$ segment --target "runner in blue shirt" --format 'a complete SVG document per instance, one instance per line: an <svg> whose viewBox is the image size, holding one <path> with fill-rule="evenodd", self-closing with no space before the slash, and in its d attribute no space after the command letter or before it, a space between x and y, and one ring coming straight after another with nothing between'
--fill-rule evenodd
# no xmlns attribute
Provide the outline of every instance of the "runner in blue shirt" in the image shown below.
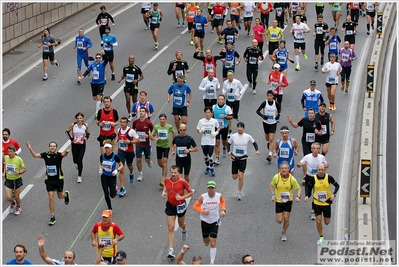
<svg viewBox="0 0 399 267"><path fill-rule="evenodd" d="M172 84L168 90L167 99L168 104L173 93L173 110L172 115L174 115L175 123L177 131L180 124L179 117L181 117L182 123L187 125L187 118L188 114L187 112L187 108L190 104L192 96L192 91L188 85L183 82L184 78L182 74L177 77L177 83Z"/></svg>
<svg viewBox="0 0 399 267"><path fill-rule="evenodd" d="M81 78L81 74L82 60L83 60L86 67L86 69L89 65L88 60L89 62L89 56L88 49L92 47L92 43L89 37L85 35L84 36L84 31L81 27L78 31L78 36L76 36L74 45L73 49L77 49L77 69L78 79L77 84L81 85L80 76Z"/></svg>
<svg viewBox="0 0 399 267"><path fill-rule="evenodd" d="M196 15L197 14L194 18L194 36L195 48L201 47L200 57L204 55L204 46L205 28L203 28L208 26L208 21L206 17L202 15L202 10L198 7L196 11Z"/></svg>
<svg viewBox="0 0 399 267"><path fill-rule="evenodd" d="M316 81L311 79L310 84L310 88L303 91L303 93L301 101L302 106L305 113L303 118L308 118L308 112L309 108L313 108L315 111L315 113L319 113L318 112L319 103L323 103L324 99L320 91L316 89Z"/></svg>
<svg viewBox="0 0 399 267"><path fill-rule="evenodd" d="M103 55L103 59L107 65L108 61L112 72L111 76L111 80L115 80L114 65L113 61L114 59L114 53L113 48L114 46L118 46L118 43L116 37L112 34L110 34L111 28L108 26L105 27L105 34L102 35L101 47L102 45L103 49L101 52Z"/></svg>

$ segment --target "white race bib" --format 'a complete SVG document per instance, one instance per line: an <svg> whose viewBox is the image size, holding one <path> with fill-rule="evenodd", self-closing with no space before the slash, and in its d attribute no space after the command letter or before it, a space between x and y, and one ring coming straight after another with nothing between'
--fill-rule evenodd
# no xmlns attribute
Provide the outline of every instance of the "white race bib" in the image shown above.
<svg viewBox="0 0 399 267"><path fill-rule="evenodd" d="M320 191L322 192L317 192L317 200L322 201L320 202L325 202L327 199L327 192L325 191Z"/></svg>
<svg viewBox="0 0 399 267"><path fill-rule="evenodd" d="M280 192L280 197L281 201L285 203L289 201L290 199L290 192Z"/></svg>
<svg viewBox="0 0 399 267"><path fill-rule="evenodd" d="M306 133L305 141L309 143L311 143L315 142L315 133Z"/></svg>
<svg viewBox="0 0 399 267"><path fill-rule="evenodd" d="M57 169L56 165L47 165L46 168L47 168L47 172L48 176L56 176L57 174Z"/></svg>

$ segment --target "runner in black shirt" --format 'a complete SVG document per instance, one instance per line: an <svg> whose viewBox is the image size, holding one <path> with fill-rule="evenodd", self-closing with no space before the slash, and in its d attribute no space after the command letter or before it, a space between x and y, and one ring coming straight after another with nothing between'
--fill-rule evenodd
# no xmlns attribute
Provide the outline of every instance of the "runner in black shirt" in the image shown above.
<svg viewBox="0 0 399 267"><path fill-rule="evenodd" d="M112 26L114 27L115 25L113 17L107 12L106 13L106 9L105 5L100 7L101 13L97 16L96 23L98 25L100 34L100 38L101 40L104 33L105 35L105 26L108 26L109 20L113 21L112 22Z"/></svg>

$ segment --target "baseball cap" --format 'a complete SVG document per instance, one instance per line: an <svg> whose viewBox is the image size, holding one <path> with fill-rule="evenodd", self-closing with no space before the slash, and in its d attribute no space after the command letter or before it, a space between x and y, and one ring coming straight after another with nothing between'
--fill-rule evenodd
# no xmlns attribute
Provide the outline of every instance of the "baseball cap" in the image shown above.
<svg viewBox="0 0 399 267"><path fill-rule="evenodd" d="M315 80L311 80L310 83L311 84L312 84L316 85L316 81Z"/></svg>
<svg viewBox="0 0 399 267"><path fill-rule="evenodd" d="M179 50L178 49L175 53L175 56L179 55L177 54L181 54L183 53Z"/></svg>
<svg viewBox="0 0 399 267"><path fill-rule="evenodd" d="M213 181L209 181L207 184L207 188L216 188L216 183Z"/></svg>
<svg viewBox="0 0 399 267"><path fill-rule="evenodd" d="M237 125L237 127L241 126L241 127L245 128L245 124L242 122L238 122Z"/></svg>
<svg viewBox="0 0 399 267"><path fill-rule="evenodd" d="M155 3L152 5L157 6L158 6L158 3Z"/></svg>
<svg viewBox="0 0 399 267"><path fill-rule="evenodd" d="M280 65L277 63L273 65L273 68L280 68Z"/></svg>
<svg viewBox="0 0 399 267"><path fill-rule="evenodd" d="M319 104L319 106L323 106L326 107L326 104L323 102Z"/></svg>
<svg viewBox="0 0 399 267"><path fill-rule="evenodd" d="M105 143L107 144L104 144L104 148L112 148L112 144L109 143Z"/></svg>
<svg viewBox="0 0 399 267"><path fill-rule="evenodd" d="M227 76L234 75L234 72L232 71L228 71L227 74Z"/></svg>
<svg viewBox="0 0 399 267"><path fill-rule="evenodd" d="M107 218L112 216L112 210L104 210L102 213L102 217L107 217Z"/></svg>
<svg viewBox="0 0 399 267"><path fill-rule="evenodd" d="M116 256L116 260L124 260L127 256L125 252L121 250L117 252Z"/></svg>

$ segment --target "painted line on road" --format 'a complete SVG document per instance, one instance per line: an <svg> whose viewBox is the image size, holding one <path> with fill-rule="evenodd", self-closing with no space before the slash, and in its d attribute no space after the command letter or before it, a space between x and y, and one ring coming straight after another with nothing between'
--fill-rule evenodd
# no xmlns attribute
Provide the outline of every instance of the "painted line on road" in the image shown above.
<svg viewBox="0 0 399 267"><path fill-rule="evenodd" d="M153 62L153 60L154 60L168 48L170 46L166 46L164 47L156 54L146 63L149 64Z"/></svg>
<svg viewBox="0 0 399 267"><path fill-rule="evenodd" d="M185 34L188 30L188 28L187 28L180 33L181 35Z"/></svg>
<svg viewBox="0 0 399 267"><path fill-rule="evenodd" d="M30 65L13 78L4 84L3 85L2 90L6 89L9 86L13 83L18 80L28 72L35 68L38 65L44 61L41 58L35 61ZM61 43L63 44L59 47L54 48L54 53L55 53L67 47L73 42L75 41L75 37L73 37ZM112 14L115 17L120 14L126 11L134 6L138 4L138 2L135 2L137 3L131 4L126 8L116 12ZM93 25L88 28L85 32L89 32L99 27L97 25Z"/></svg>
<svg viewBox="0 0 399 267"><path fill-rule="evenodd" d="M35 184L30 184L21 192L20 197L21 201L25 195L29 192L34 185ZM9 208L7 207L5 211L2 214L2 222L9 214Z"/></svg>

